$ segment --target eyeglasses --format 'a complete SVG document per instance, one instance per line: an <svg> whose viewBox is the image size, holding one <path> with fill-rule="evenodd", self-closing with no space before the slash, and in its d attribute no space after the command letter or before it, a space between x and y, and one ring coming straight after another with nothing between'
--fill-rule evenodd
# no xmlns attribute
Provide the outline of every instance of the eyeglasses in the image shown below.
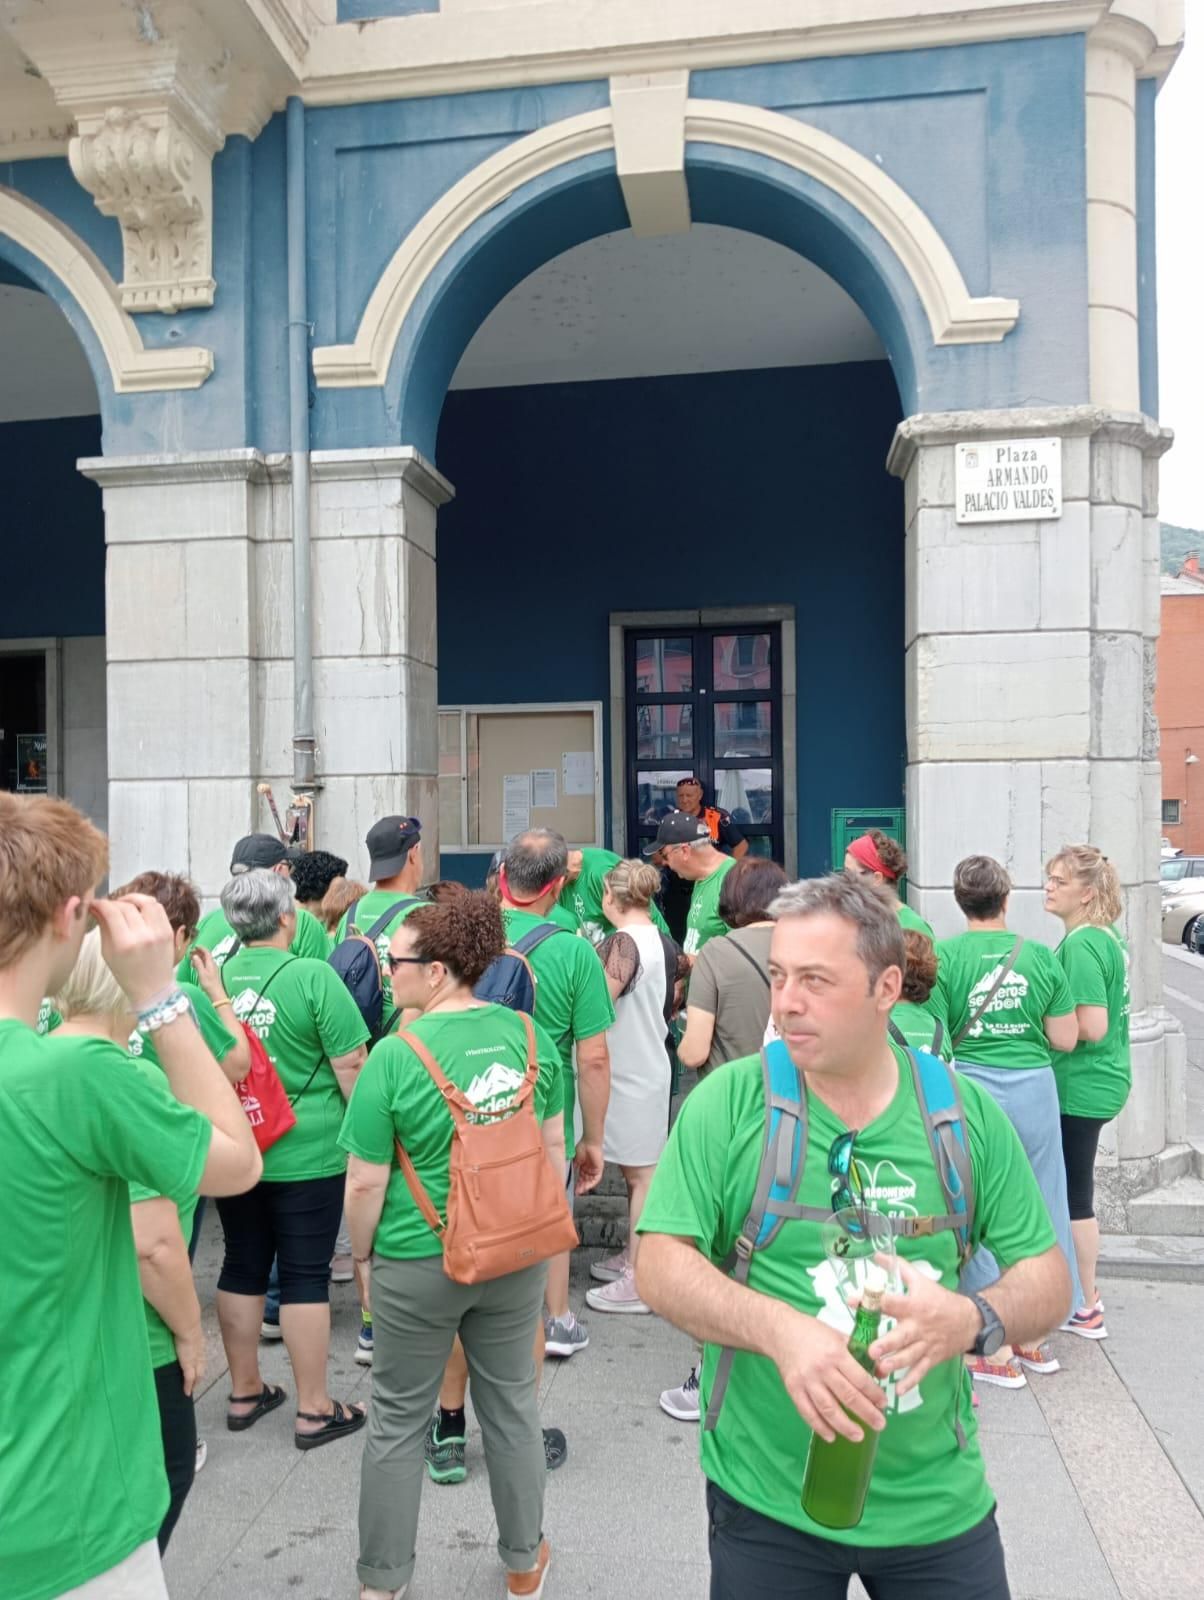
<svg viewBox="0 0 1204 1600"><path fill-rule="evenodd" d="M858 1130L852 1130L840 1135L833 1141L828 1154L828 1173L831 1178L838 1180L838 1186L832 1192L832 1211L861 1207L864 1199L863 1180L854 1159L854 1145Z"/></svg>
<svg viewBox="0 0 1204 1600"><path fill-rule="evenodd" d="M385 959L390 971L395 971L399 966L407 964L424 965L429 964L424 958L412 957L400 957L389 953Z"/></svg>

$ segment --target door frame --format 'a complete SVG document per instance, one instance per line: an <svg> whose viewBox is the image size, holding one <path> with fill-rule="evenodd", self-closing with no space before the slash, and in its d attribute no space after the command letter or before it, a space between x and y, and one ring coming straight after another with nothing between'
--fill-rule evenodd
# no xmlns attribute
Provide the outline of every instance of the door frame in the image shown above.
<svg viewBox="0 0 1204 1600"><path fill-rule="evenodd" d="M0 657L43 655L46 687L47 795L61 796L63 791L62 728L62 679L60 658L62 642L60 638L36 637L25 639L0 639Z"/></svg>
<svg viewBox="0 0 1204 1600"><path fill-rule="evenodd" d="M795 878L798 868L797 766L797 713L795 607L787 603L728 607L612 612L609 618L610 691L609 720L611 819L611 848L624 855L627 835L626 712L625 642L627 630L716 627L738 628L773 623L779 625L781 642L782 806L783 865L789 877Z"/></svg>

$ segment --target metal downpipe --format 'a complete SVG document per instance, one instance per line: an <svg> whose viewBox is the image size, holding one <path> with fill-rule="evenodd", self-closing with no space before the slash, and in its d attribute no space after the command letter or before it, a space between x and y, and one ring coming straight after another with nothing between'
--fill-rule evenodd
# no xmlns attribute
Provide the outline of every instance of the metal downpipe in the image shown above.
<svg viewBox="0 0 1204 1600"><path fill-rule="evenodd" d="M306 186L305 107L298 96L289 97L286 108L286 167L287 289L292 552L293 560L293 660L294 682L293 746L293 789L298 793L311 793L318 787L313 702L313 662L310 524L309 328L306 247Z"/></svg>

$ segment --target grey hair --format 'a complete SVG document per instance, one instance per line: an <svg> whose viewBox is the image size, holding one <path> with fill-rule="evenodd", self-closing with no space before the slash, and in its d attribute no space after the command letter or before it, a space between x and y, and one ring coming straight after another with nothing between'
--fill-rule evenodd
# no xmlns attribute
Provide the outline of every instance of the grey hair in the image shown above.
<svg viewBox="0 0 1204 1600"><path fill-rule="evenodd" d="M833 873L823 877L801 880L786 886L768 906L767 915L775 921L820 914L832 914L854 924L857 930L857 953L867 970L871 990L885 970L893 966L905 971L906 953L902 929L894 907L880 889L862 878Z"/></svg>
<svg viewBox="0 0 1204 1600"><path fill-rule="evenodd" d="M220 905L235 934L245 942L271 938L278 930L281 917L295 910L295 889L291 878L267 869L257 868L231 877L221 892Z"/></svg>
<svg viewBox="0 0 1204 1600"><path fill-rule="evenodd" d="M559 832L537 827L517 836L505 848L502 864L504 868L508 887L523 895L535 897L552 880L566 876L568 869L568 847L565 838Z"/></svg>

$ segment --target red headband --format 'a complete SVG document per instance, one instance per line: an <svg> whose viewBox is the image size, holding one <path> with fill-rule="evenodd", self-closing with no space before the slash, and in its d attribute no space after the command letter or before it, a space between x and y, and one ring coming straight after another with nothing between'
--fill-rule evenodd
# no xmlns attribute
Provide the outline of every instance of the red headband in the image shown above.
<svg viewBox="0 0 1204 1600"><path fill-rule="evenodd" d="M849 853L862 865L872 872L881 874L886 880L894 882L898 875L884 863L871 836L867 833L857 838L849 847Z"/></svg>

